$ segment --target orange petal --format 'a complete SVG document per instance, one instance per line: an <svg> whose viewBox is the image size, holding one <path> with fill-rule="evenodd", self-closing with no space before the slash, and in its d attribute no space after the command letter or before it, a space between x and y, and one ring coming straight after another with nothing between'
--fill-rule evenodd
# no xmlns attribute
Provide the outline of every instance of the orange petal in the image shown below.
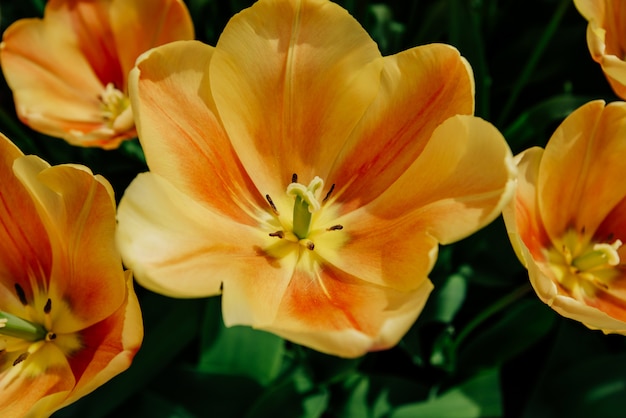
<svg viewBox="0 0 626 418"><path fill-rule="evenodd" d="M110 22L114 46L124 79L133 67L138 56L142 53L154 47L178 40L189 40L194 39L194 29L192 21L184 2L180 0L112 0L110 7ZM120 88L126 89L125 82Z"/></svg>
<svg viewBox="0 0 626 418"><path fill-rule="evenodd" d="M410 223L419 222L422 226L422 231L431 235L442 244L451 243L467 236L490 222L500 213L502 208L513 195L516 171L510 149L501 134L490 124L476 117L459 115L447 120L436 129L419 157L395 183L375 200L364 208L374 215L387 220L407 218Z"/></svg>
<svg viewBox="0 0 626 418"><path fill-rule="evenodd" d="M398 342L414 322L423 307L432 288L431 282L426 280L412 292L401 292L388 288L372 285L331 267L321 265L315 275L301 268L297 269L284 296L276 321L265 329L297 343L306 345L319 351L343 357L355 357L363 355L368 351L382 350L394 346ZM306 265L310 262L301 260L299 266Z"/></svg>
<svg viewBox="0 0 626 418"><path fill-rule="evenodd" d="M59 408L72 403L89 393L129 367L134 356L140 347L143 337L143 325L140 307L134 291L131 272L126 272L127 295L121 307L106 319L80 332L84 348L71 356L69 360L70 366L77 382L75 387Z"/></svg>
<svg viewBox="0 0 626 418"><path fill-rule="evenodd" d="M381 194L405 171L421 153L438 125L453 115L473 113L473 77L468 64L452 46L433 44L417 47L385 58L378 95L354 131L335 162L328 183L336 183L338 200L348 205L345 210L366 204Z"/></svg>
<svg viewBox="0 0 626 418"><path fill-rule="evenodd" d="M13 24L3 33L3 40L0 50L0 58L5 78L13 91L17 111L20 119L34 128L50 135L63 136L66 130L102 125L98 96L105 88L92 69L91 64L79 48L78 41L66 14L67 10L58 10L54 7L49 7L46 13L46 19L22 19ZM80 4L92 4L97 2L83 2Z"/></svg>
<svg viewBox="0 0 626 418"><path fill-rule="evenodd" d="M82 329L107 317L118 308L124 299L125 289L121 259L115 245L115 204L111 186L102 177L93 175L86 167L70 165L50 166L36 156L26 156L15 161L14 171L37 204L37 209L50 238L53 255L53 269L49 278L49 293L61 298L71 307L71 312L66 313L63 320L55 320L55 332L69 332Z"/></svg>
<svg viewBox="0 0 626 418"><path fill-rule="evenodd" d="M162 176L187 195L200 202L239 222L249 224L254 222L250 215L254 207L267 204L250 180L238 159L220 123L211 94L211 90L207 75L214 48L194 41L180 41L154 49L140 58L130 77L130 93L140 139L151 171Z"/></svg>
<svg viewBox="0 0 626 418"><path fill-rule="evenodd" d="M626 151L626 143L622 140L626 135L626 103L617 102L604 106L604 101L594 101L582 106L565 119L555 132L546 147L541 163L538 181L540 210L546 230L552 239L558 239L568 230L585 231L592 235L611 210L626 196L626 184L623 180L626 170L626 161L622 156Z"/></svg>
<svg viewBox="0 0 626 418"><path fill-rule="evenodd" d="M276 310L295 264L295 255L279 260L264 257L263 253L268 237L260 229L237 223L231 219L208 209L182 193L165 180L153 173L141 174L131 183L120 203L118 211L119 228L118 243L126 265L133 269L137 282L151 290L173 297L202 297L220 294L223 282L224 289L223 309L226 323L235 322L249 324L255 321L266 323L273 319Z"/></svg>
<svg viewBox="0 0 626 418"><path fill-rule="evenodd" d="M273 195L283 193L293 173L297 173L305 184L316 175L325 178L331 163L348 136L373 99L378 88L381 62L377 46L361 26L344 9L329 1L313 0L291 1L262 0L232 18L221 35L210 68L210 82L220 116L236 151L258 189Z"/></svg>
<svg viewBox="0 0 626 418"><path fill-rule="evenodd" d="M48 277L52 268L52 252L46 231L30 195L16 177L12 169L15 160L24 156L8 139L0 133L0 177L2 185L0 189L0 278L0 304L3 310L18 313L23 306L18 297L15 286L17 283L22 288L28 301L33 301L32 279L36 280Z"/></svg>
<svg viewBox="0 0 626 418"><path fill-rule="evenodd" d="M516 195L503 210L503 216L509 237L516 254L525 267L528 263L520 246L526 246L529 250L533 257L543 258L542 252L551 245L538 210L537 195L537 180L543 149L537 147L533 147L517 155L515 161L518 170Z"/></svg>

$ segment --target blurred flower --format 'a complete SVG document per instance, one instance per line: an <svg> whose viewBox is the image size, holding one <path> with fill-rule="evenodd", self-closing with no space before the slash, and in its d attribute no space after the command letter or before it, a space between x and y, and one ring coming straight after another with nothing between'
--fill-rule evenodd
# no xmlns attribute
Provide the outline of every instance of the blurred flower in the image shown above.
<svg viewBox="0 0 626 418"><path fill-rule="evenodd" d="M573 0L581 15L589 22L587 29L587 43L593 59L600 64L615 93L620 97L626 99L626 45L626 4L623 0Z"/></svg>
<svg viewBox="0 0 626 418"><path fill-rule="evenodd" d="M473 80L468 63L451 46L432 44L383 58L371 38L347 12L330 1L260 1L231 19L215 48L193 41L171 43L144 54L131 74L130 90L140 138L151 172L139 175L127 190L119 207L119 243L125 263L136 270L137 281L148 288L173 297L200 297L221 294L225 325L246 324L324 352L349 357L394 346L418 317L433 286L427 276L436 260L438 244L459 240L493 220L512 191L514 166L509 148L495 127L473 116Z"/></svg>
<svg viewBox="0 0 626 418"><path fill-rule="evenodd" d="M183 0L50 0L46 6L44 18L22 19L12 24L4 33L0 51L0 60L7 83L12 89L19 118L32 128L48 135L62 138L74 145L100 147L106 149L117 148L122 141L136 136L132 113L127 95L127 76L138 55L155 46L179 39L194 39L193 26Z"/></svg>
<svg viewBox="0 0 626 418"><path fill-rule="evenodd" d="M131 274L123 270L120 256L115 246L115 205L111 187L105 179L94 175L83 166L71 165L50 166L36 156L25 156L0 133L0 176L2 183L0 196L0 417L36 416L46 416L90 392L127 368L140 345L143 335L141 314L132 286Z"/></svg>
<svg viewBox="0 0 626 418"><path fill-rule="evenodd" d="M626 103L618 102L605 106L603 101L594 101L583 106L571 114L557 129L544 150L536 147L525 151L516 157L519 171L519 181L516 197L504 211L504 217L511 241L521 261L528 269L531 282L540 299L562 315L579 321L593 329L601 329L606 333L626 333L626 278L621 260L624 256L626 237L626 161Z"/></svg>

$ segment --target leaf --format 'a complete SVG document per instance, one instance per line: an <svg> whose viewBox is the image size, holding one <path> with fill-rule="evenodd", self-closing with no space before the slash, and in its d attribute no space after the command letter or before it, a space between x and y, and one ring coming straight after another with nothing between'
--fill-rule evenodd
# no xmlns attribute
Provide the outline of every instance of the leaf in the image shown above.
<svg viewBox="0 0 626 418"><path fill-rule="evenodd" d="M490 369L435 398L427 401L399 407L391 414L389 418L465 418L496 417L502 415L502 402L499 385L499 381L497 369Z"/></svg>
<svg viewBox="0 0 626 418"><path fill-rule="evenodd" d="M247 376L257 381L262 385L266 385L274 379L281 370L282 360L285 351L283 339L270 333L242 326L227 328L223 325L220 300L218 297L207 300L202 330L200 361L198 365L198 370L206 373Z"/></svg>

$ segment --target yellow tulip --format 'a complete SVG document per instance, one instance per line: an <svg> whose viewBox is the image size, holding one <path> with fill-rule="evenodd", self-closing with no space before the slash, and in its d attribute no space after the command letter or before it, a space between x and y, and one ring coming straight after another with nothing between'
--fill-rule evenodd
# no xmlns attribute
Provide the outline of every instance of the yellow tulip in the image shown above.
<svg viewBox="0 0 626 418"><path fill-rule="evenodd" d="M128 188L120 204L118 241L125 263L134 270L140 285L172 297L201 297L221 294L225 325L248 324L326 353L349 357L394 346L417 319L433 286L428 276L436 260L439 243L449 243L468 236L495 218L513 191L514 169L511 152L497 129L473 115L473 77L468 63L451 46L435 44L415 48L383 58L373 40L343 8L326 0L262 0L230 19L215 48L195 41L173 42L142 55L130 77L130 96L150 172L139 175Z"/></svg>
<svg viewBox="0 0 626 418"><path fill-rule="evenodd" d="M516 156L519 172L518 188L515 197L503 212L510 238L519 258L528 270L531 282L539 298L563 316L579 321L593 329L600 329L607 333L626 334L626 283L623 264L626 236L626 184L623 180L626 175L626 141L626 102L617 102L607 105L602 101L593 101L577 109L559 126L544 149L534 147Z"/></svg>

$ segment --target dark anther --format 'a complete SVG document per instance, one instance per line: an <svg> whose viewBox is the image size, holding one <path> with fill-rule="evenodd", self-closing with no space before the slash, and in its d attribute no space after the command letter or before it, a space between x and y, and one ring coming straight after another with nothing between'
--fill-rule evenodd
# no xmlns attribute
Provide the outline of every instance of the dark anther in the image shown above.
<svg viewBox="0 0 626 418"><path fill-rule="evenodd" d="M334 190L335 186L335 184L333 183L330 188L328 192L324 198L323 201L326 201L331 195Z"/></svg>
<svg viewBox="0 0 626 418"><path fill-rule="evenodd" d="M49 297L44 307L44 312L45 314L49 314L51 310L51 305L52 303L50 298Z"/></svg>
<svg viewBox="0 0 626 418"><path fill-rule="evenodd" d="M220 292L224 291L223 290L223 286L224 288L223 283L222 281L220 284Z"/></svg>
<svg viewBox="0 0 626 418"><path fill-rule="evenodd" d="M273 201L269 195L270 194L266 194L265 196L274 213L277 215L279 215L279 212L276 207Z"/></svg>
<svg viewBox="0 0 626 418"><path fill-rule="evenodd" d="M269 233L269 236L273 237L277 237L281 239L284 238L284 232L282 231L275 231L277 232Z"/></svg>
<svg viewBox="0 0 626 418"><path fill-rule="evenodd" d="M339 225L330 226L332 227L327 228L328 231L332 231L341 230L343 229L343 226L338 224Z"/></svg>
<svg viewBox="0 0 626 418"><path fill-rule="evenodd" d="M15 285L15 289L18 297L20 301L23 305L27 305L28 303L24 290L21 286L20 284L16 283Z"/></svg>
<svg viewBox="0 0 626 418"><path fill-rule="evenodd" d="M309 241L306 245L307 249L312 251L313 249L314 251L315 245L312 241L311 241Z"/></svg>
<svg viewBox="0 0 626 418"><path fill-rule="evenodd" d="M57 337L57 335L53 332L49 332L46 336L46 340L48 341L52 341L56 339Z"/></svg>
<svg viewBox="0 0 626 418"><path fill-rule="evenodd" d="M608 242L613 241L614 237L614 233L611 232L607 237L606 241Z"/></svg>
<svg viewBox="0 0 626 418"><path fill-rule="evenodd" d="M293 172L291 180L292 183L296 183L298 180L298 176L295 172L294 174Z"/></svg>
<svg viewBox="0 0 626 418"><path fill-rule="evenodd" d="M15 366L20 363L24 361L29 355L29 353L28 352L24 352L17 357L13 363L13 366Z"/></svg>

